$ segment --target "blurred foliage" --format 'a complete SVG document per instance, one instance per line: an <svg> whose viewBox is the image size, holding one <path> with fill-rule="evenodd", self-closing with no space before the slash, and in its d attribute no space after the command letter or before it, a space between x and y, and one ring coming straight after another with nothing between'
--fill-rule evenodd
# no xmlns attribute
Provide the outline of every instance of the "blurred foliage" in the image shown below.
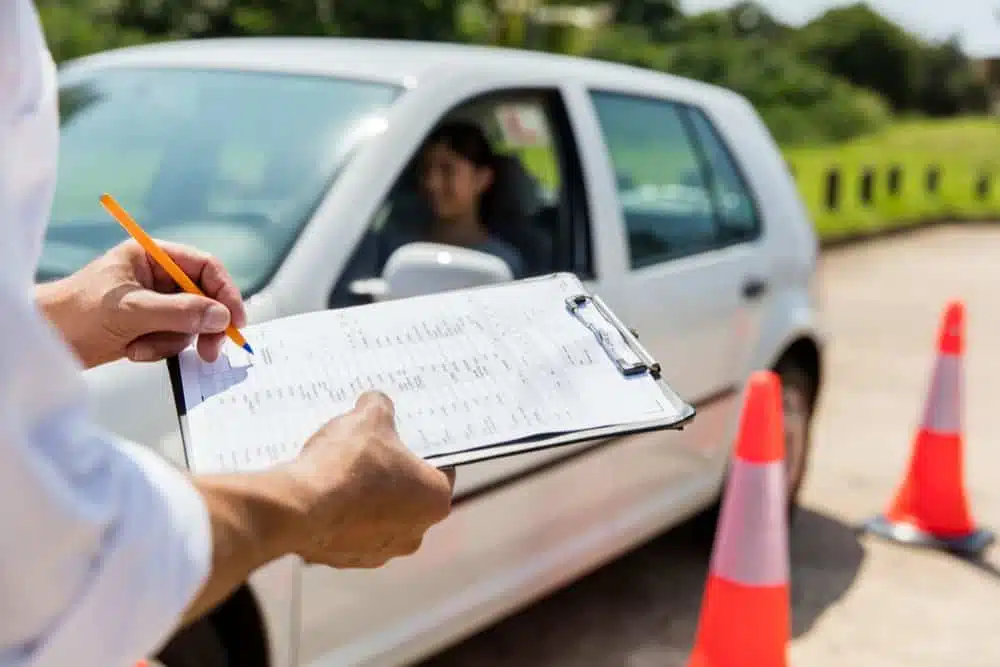
<svg viewBox="0 0 1000 667"><path fill-rule="evenodd" d="M963 111L980 112L988 109L989 97L985 84L978 82L969 63L954 40L935 45L926 44L903 31L898 26L861 4L832 10L793 34L794 49L809 61L857 85L881 93L895 111L914 111L938 116L955 114Z"/></svg>
<svg viewBox="0 0 1000 667"><path fill-rule="evenodd" d="M808 61L859 86L880 92L895 111L913 109L924 77L921 70L922 44L891 22L861 4L829 11L792 35L793 49Z"/></svg>
<svg viewBox="0 0 1000 667"><path fill-rule="evenodd" d="M873 133L885 127L893 112L911 115L942 116L984 112L990 106L989 92L954 41L928 45L862 4L831 10L799 29L780 23L755 2L742 2L724 10L685 16L676 0L609 0L604 4L572 0L37 0L54 55L60 61L101 50L163 39L259 35L332 35L455 41L549 50L627 63L718 84L742 93L756 106L778 140L786 145L832 142ZM545 9L558 5L610 10L610 20L596 28L539 18Z"/></svg>
<svg viewBox="0 0 1000 667"><path fill-rule="evenodd" d="M778 141L783 144L842 140L880 129L890 118L888 107L876 93L859 89L818 67L804 62L786 48L778 47L762 37L722 40L706 36L698 36L649 51L638 48L628 35L615 35L611 33L606 38L613 41L596 51L596 56L615 60L616 44L633 42L625 51L625 60L633 64L642 64L683 76L722 85L749 98L761 114Z"/></svg>

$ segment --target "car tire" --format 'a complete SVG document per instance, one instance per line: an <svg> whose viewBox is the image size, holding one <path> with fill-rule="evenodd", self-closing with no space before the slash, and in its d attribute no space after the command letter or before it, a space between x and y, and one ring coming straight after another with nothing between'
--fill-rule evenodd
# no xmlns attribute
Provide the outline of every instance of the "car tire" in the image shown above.
<svg viewBox="0 0 1000 667"><path fill-rule="evenodd" d="M794 523L798 512L798 501L806 476L811 445L811 427L817 392L817 381L793 359L782 359L773 370L781 380L785 430L788 519L790 528ZM725 485L724 481L719 496L714 503L694 517L692 522L701 539L709 541L714 540Z"/></svg>
<svg viewBox="0 0 1000 667"><path fill-rule="evenodd" d="M788 484L788 496L789 519L792 523L797 515L799 497L807 475L809 457L811 450L811 429L817 393L816 380L793 360L781 361L775 369L781 380L784 417L786 466L786 477Z"/></svg>
<svg viewBox="0 0 1000 667"><path fill-rule="evenodd" d="M228 655L224 643L210 621L201 621L185 628L177 633L150 664L165 667L229 667Z"/></svg>

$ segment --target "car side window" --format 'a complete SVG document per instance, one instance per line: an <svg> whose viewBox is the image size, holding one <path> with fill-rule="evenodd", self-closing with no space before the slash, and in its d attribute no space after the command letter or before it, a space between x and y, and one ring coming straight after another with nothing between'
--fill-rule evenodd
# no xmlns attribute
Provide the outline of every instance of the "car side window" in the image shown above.
<svg viewBox="0 0 1000 667"><path fill-rule="evenodd" d="M702 151L709 168L710 189L719 225L722 244L745 242L755 239L760 233L759 216L750 190L738 169L731 153L707 116L699 109L688 107L687 113L691 128Z"/></svg>
<svg viewBox="0 0 1000 667"><path fill-rule="evenodd" d="M619 200L627 230L632 268L636 269L711 249L716 245L717 238L713 207L707 195L708 191L703 164L684 117L684 107L665 101L608 92L592 92L592 98L616 175Z"/></svg>
<svg viewBox="0 0 1000 667"><path fill-rule="evenodd" d="M473 125L490 146L492 179L488 197L481 200L482 208L477 212L489 232L489 247L476 247L509 260L515 279L566 269L569 256L565 228L571 222L565 213L566 176L563 172L564 140L556 117L561 104L552 91L511 91L491 94L471 100L450 111L439 123ZM369 302L366 294L356 294L352 284L379 277L387 260L396 249L410 242L433 239L434 226L447 219L434 212L435 197L440 208L442 194L428 190L429 185L421 176L425 146L420 146L382 203L329 298L330 307L340 307ZM456 148L449 139L441 142L452 152L468 149L468 137L463 137Z"/></svg>

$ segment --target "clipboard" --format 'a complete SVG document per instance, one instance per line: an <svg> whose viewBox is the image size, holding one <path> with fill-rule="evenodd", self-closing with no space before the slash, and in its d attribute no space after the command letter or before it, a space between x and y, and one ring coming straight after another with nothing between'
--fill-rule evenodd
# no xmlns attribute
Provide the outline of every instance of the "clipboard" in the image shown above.
<svg viewBox="0 0 1000 667"><path fill-rule="evenodd" d="M673 412L673 417L562 432L536 433L530 436L501 443L465 448L461 451L422 457L436 467L453 467L592 441L662 430L682 430L696 415L696 409L677 395L664 379L661 366L640 342L637 333L625 326L600 297L587 291L575 275L567 273L555 273L504 284L458 290L449 294L501 288L505 285L551 280L568 279L581 288L564 299L565 312L593 334L608 360L623 377L636 378L647 376L653 380L663 399ZM180 358L175 356L166 360L187 464L193 470L191 452L192 440L188 421L189 413L184 391ZM408 301L435 298L438 294L409 298ZM342 309L371 308L367 305Z"/></svg>

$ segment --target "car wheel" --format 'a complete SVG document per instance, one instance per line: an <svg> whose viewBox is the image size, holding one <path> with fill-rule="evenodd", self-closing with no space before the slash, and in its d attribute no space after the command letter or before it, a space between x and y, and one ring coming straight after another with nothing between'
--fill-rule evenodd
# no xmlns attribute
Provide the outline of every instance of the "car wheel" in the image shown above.
<svg viewBox="0 0 1000 667"><path fill-rule="evenodd" d="M797 501L806 476L811 442L810 431L816 396L815 380L804 370L792 361L781 361L774 370L781 380L786 452L786 472L789 525L795 520L798 506ZM719 498L710 506L693 518L694 528L707 540L714 540L716 527L721 509L721 495L725 487L724 483Z"/></svg>
<svg viewBox="0 0 1000 667"><path fill-rule="evenodd" d="M815 380L804 370L792 362L781 362L775 370L781 379L784 416L787 492L790 519L794 519L798 500L806 476L811 445L811 425L815 404Z"/></svg>
<svg viewBox="0 0 1000 667"><path fill-rule="evenodd" d="M155 659L149 661L151 666L162 667L228 667L229 663L226 648L211 622L201 621L181 630L159 654Z"/></svg>

